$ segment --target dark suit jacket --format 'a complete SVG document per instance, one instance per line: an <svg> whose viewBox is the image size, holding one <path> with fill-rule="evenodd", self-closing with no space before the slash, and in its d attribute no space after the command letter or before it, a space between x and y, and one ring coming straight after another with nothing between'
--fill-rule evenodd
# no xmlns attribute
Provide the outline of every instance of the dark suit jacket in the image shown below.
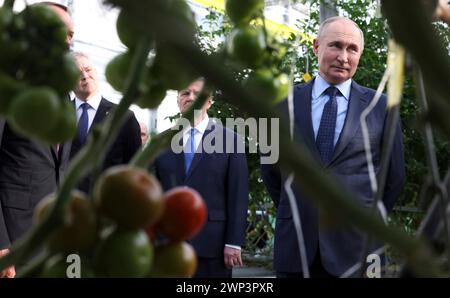
<svg viewBox="0 0 450 298"><path fill-rule="evenodd" d="M223 149L224 153L196 153L187 175L185 175L184 153L177 154L170 150L166 150L156 159L154 166L157 177L166 191L176 186L185 185L198 191L207 205L208 215L207 221L201 231L190 241L199 257L213 258L222 257L225 244L229 244L243 246L245 242L245 234L248 203L248 171L245 153L227 153ZM208 127L203 136L203 140L210 134L219 135L223 133L224 138L231 137L236 145L237 137L233 131L217 125L210 121Z"/></svg>
<svg viewBox="0 0 450 298"><path fill-rule="evenodd" d="M61 178L64 174L68 163L70 143L62 144L58 153L55 147L47 146L35 141L16 134L4 120L0 119L0 135L1 139L0 144L0 248L6 247L19 238L31 228L33 211L37 203L48 194L55 192Z"/></svg>
<svg viewBox="0 0 450 298"><path fill-rule="evenodd" d="M131 111L128 111L125 122L122 126L120 131L111 146L107 150L103 166L103 170L115 165L124 164L128 163L133 156L141 147L140 128L135 116ZM112 111L112 110L116 105L102 97L102 99L89 130L89 132L96 125L101 123ZM90 174L79 182L78 188L86 193L90 193L90 189L92 181ZM79 151L82 147L76 138L72 141L72 145L70 153L70 159L72 159Z"/></svg>
<svg viewBox="0 0 450 298"><path fill-rule="evenodd" d="M339 183L355 194L358 204L371 207L373 198L368 172L362 133L359 118L362 111L368 106L376 91L361 86L353 81L351 89L350 99L345 123L330 163L322 166L332 173ZM360 261L363 242L362 233L354 227L334 227L330 229L319 229L317 210L310 204L299 186L295 184L294 191L297 199L303 230L309 266L312 262L320 246L322 265L330 273L337 276L342 274L353 265ZM292 216L287 196L282 186L287 174L276 166L262 165L262 172L264 181L277 208L277 220L275 232L274 261L274 266L277 271L297 273L301 271L301 264ZM303 142L315 158L320 161L319 153L315 144L311 113L311 97L313 81L305 84L295 86L294 93L295 135L296 141ZM399 122L396 127L396 133L383 200L389 212L402 191L405 181L405 171L401 130ZM367 120L375 170L377 174L380 166L380 157L387 116L386 105L386 98L384 95L375 108L368 116ZM281 109L287 109L285 102Z"/></svg>

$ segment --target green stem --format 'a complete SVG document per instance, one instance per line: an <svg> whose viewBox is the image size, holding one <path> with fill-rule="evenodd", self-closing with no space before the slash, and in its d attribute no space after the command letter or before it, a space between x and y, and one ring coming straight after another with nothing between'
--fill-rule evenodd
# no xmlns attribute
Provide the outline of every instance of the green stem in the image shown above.
<svg viewBox="0 0 450 298"><path fill-rule="evenodd" d="M14 6L15 0L5 0L3 6L4 7L12 10Z"/></svg>
<svg viewBox="0 0 450 298"><path fill-rule="evenodd" d="M127 82L128 87L123 98L117 107L112 116L102 127L101 134L97 137L91 138L85 146L70 164L68 172L58 193L55 204L48 216L44 219L42 223L35 227L23 238L17 241L12 247L10 253L0 259L0 271L9 266L17 263L29 257L37 248L41 246L48 237L63 223L62 210L69 200L71 191L77 184L80 178L84 174L92 167L92 165L98 158L103 160L104 148L114 140L123 120L124 116L135 97L136 92L144 71L145 65L149 50L149 41L146 39L141 42L136 51L131 68L132 70Z"/></svg>
<svg viewBox="0 0 450 298"><path fill-rule="evenodd" d="M51 253L49 251L45 251L43 254L37 257L30 262L27 266L17 273L16 278L23 278L34 277L39 276L41 270L42 270L43 266L47 260L51 257Z"/></svg>

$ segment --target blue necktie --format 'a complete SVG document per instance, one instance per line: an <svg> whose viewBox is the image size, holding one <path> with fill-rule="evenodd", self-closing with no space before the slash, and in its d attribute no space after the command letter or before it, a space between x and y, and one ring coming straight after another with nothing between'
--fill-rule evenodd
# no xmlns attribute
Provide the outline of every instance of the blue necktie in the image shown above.
<svg viewBox="0 0 450 298"><path fill-rule="evenodd" d="M329 101L325 104L316 140L316 145L320 154L322 160L324 164L328 164L331 160L334 150L334 140L336 123L337 115L337 105L336 96L339 91L336 87L331 86L325 91L329 96Z"/></svg>
<svg viewBox="0 0 450 298"><path fill-rule="evenodd" d="M79 120L78 125L78 129L77 133L78 141L80 145L84 144L86 140L88 131L88 110L91 106L87 103L83 103L80 107L82 108L82 113Z"/></svg>
<svg viewBox="0 0 450 298"><path fill-rule="evenodd" d="M185 173L187 174L189 170L191 164L194 157L195 151L195 128L191 128L190 133L190 137L188 141L188 144L190 144L190 146L189 150L185 150L184 156L185 158Z"/></svg>

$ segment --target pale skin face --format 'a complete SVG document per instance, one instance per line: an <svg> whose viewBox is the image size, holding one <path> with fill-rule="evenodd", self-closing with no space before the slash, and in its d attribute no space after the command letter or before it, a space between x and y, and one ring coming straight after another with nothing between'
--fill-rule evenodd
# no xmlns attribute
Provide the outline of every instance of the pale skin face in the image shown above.
<svg viewBox="0 0 450 298"><path fill-rule="evenodd" d="M362 46L361 33L352 22L345 20L337 20L327 25L321 37L314 40L313 46L314 52L318 59L319 67L319 72L322 78L326 80L330 84L337 85L353 77L356 71L362 52Z"/></svg>
<svg viewBox="0 0 450 298"><path fill-rule="evenodd" d="M195 100L199 95L204 85L204 81L200 80L192 82L186 89L178 91L177 102L178 106L181 113L185 113L188 110L190 106ZM195 120L195 124L194 126L201 122L205 118L207 114L207 110L212 106L212 100L210 96L207 100L202 108L199 116Z"/></svg>
<svg viewBox="0 0 450 298"><path fill-rule="evenodd" d="M80 79L75 87L74 92L78 98L82 100L87 101L93 96L97 93L98 87L98 76L96 70L91 63L86 57L80 56L76 56L75 60L80 71Z"/></svg>
<svg viewBox="0 0 450 298"><path fill-rule="evenodd" d="M147 127L144 123L140 122L139 123L140 128L141 144L143 145L147 143L148 137L148 132Z"/></svg>
<svg viewBox="0 0 450 298"><path fill-rule="evenodd" d="M66 41L68 48L71 45L74 33L74 27L72 19L68 12L67 12L62 8L56 5L48 4L47 4L50 9L57 13L60 18L66 26L68 33L67 31L67 36Z"/></svg>

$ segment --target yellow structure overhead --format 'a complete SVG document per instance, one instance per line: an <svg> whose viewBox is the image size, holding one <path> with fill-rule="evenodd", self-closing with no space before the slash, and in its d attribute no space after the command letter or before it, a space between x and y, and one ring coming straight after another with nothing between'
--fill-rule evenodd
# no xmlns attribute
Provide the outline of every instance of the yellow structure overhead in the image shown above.
<svg viewBox="0 0 450 298"><path fill-rule="evenodd" d="M292 28L283 24L278 23L269 19L266 19L266 26L268 30L281 34L286 37L293 33L296 35L300 35L302 42L307 42L312 44L314 37L309 36L302 32L294 28ZM220 11L225 12L225 0L191 0L191 2L195 3L202 6L206 8L212 7ZM242 0L240 1L246 1Z"/></svg>
<svg viewBox="0 0 450 298"><path fill-rule="evenodd" d="M225 10L225 0L190 0L195 3L196 3L205 7L213 7L219 9L223 11Z"/></svg>

